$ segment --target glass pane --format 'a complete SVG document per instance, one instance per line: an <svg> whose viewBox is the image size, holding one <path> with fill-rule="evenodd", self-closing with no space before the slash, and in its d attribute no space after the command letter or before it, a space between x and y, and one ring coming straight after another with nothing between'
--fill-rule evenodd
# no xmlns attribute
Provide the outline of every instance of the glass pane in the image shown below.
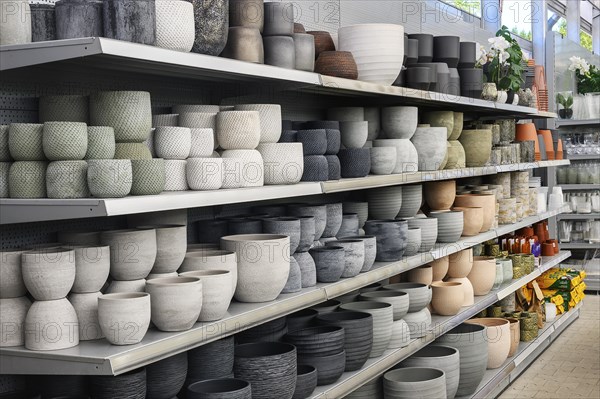
<svg viewBox="0 0 600 399"><path fill-rule="evenodd" d="M441 0L444 2L478 17L481 17L481 0Z"/></svg>
<svg viewBox="0 0 600 399"><path fill-rule="evenodd" d="M520 0L505 0L502 4L502 24L508 27L511 31L513 33L525 39L530 40L532 39L532 18L536 17L532 13L533 7L531 2Z"/></svg>

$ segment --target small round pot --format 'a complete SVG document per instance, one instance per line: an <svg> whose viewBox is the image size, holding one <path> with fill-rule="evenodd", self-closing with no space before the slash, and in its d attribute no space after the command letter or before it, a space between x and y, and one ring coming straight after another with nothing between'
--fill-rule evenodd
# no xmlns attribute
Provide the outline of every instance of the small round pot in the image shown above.
<svg viewBox="0 0 600 399"><path fill-rule="evenodd" d="M257 147L260 141L260 115L258 111L225 111L217 114L217 137L219 144L222 148L227 150L240 149L253 149Z"/></svg>
<svg viewBox="0 0 600 399"><path fill-rule="evenodd" d="M186 178L189 189L202 191L207 190L216 190L222 187L223 183L223 159L219 158L188 158L186 165Z"/></svg>
<svg viewBox="0 0 600 399"><path fill-rule="evenodd" d="M409 107L399 106L397 107L386 107L382 108L381 115L382 128L385 133L387 138L392 139L411 139L417 129L418 119L418 107Z"/></svg>
<svg viewBox="0 0 600 399"><path fill-rule="evenodd" d="M189 158L198 158L209 157L213 155L213 151L216 147L216 140L213 128L191 128L191 145L190 149Z"/></svg>
<svg viewBox="0 0 600 399"><path fill-rule="evenodd" d="M369 301L389 303L393 306L393 318L395 321L400 319L408 313L409 305L409 296L406 292L387 290L382 290L378 291L374 291L361 293L359 297L360 300Z"/></svg>
<svg viewBox="0 0 600 399"><path fill-rule="evenodd" d="M391 146L396 147L397 154L396 165L393 171L394 174L401 173L416 172L418 169L418 160L419 156L416 148L410 139L381 139L379 140L373 140L373 147L386 147Z"/></svg>
<svg viewBox="0 0 600 399"><path fill-rule="evenodd" d="M264 183L268 185L297 184L301 179L304 171L303 152L301 143L265 143L260 145L256 148L262 157L265 167Z"/></svg>
<svg viewBox="0 0 600 399"><path fill-rule="evenodd" d="M111 262L110 275L117 280L136 280L145 278L151 271L157 257L157 239L156 230L151 228L144 229L132 229L105 231L101 232L101 244L110 246ZM132 245L136 247L132 253Z"/></svg>
<svg viewBox="0 0 600 399"><path fill-rule="evenodd" d="M494 194L466 194L462 195L457 195L454 204L457 207L478 207L482 208L483 214L483 224L480 232L488 231L492 226L494 222L496 211L495 213L496 205L496 198Z"/></svg>
<svg viewBox="0 0 600 399"><path fill-rule="evenodd" d="M400 260L406 248L407 244L408 225L406 221L402 220L368 220L364 227L366 234L375 236L377 244L377 254L376 261L390 262Z"/></svg>
<svg viewBox="0 0 600 399"><path fill-rule="evenodd" d="M438 232L438 220L435 218L415 218L411 219L408 219L408 227L417 227L421 229L421 245L419 249L419 253L430 251L434 246L437 240Z"/></svg>
<svg viewBox="0 0 600 399"><path fill-rule="evenodd" d="M473 264L473 248L469 248L449 255L449 263L447 275L453 278L462 278L466 277L471 271Z"/></svg>
<svg viewBox="0 0 600 399"><path fill-rule="evenodd" d="M71 291L74 293L93 293L99 291L104 285L108 277L110 269L110 246L101 246L77 245L72 248L74 252L76 270L74 282Z"/></svg>
<svg viewBox="0 0 600 399"><path fill-rule="evenodd" d="M190 329L198 319L200 314L203 302L203 283L199 278L193 277L174 277L170 278L159 278L146 281L146 292L150 294L151 298L151 314L153 323L160 331L184 331Z"/></svg>
<svg viewBox="0 0 600 399"><path fill-rule="evenodd" d="M86 161L55 161L49 163L46 172L46 189L48 198L62 199L63 198L82 198L89 197L89 191L87 185L87 172L88 166Z"/></svg>
<svg viewBox="0 0 600 399"><path fill-rule="evenodd" d="M115 145L115 159L152 159L152 154L150 149L146 143L131 143L117 142Z"/></svg>
<svg viewBox="0 0 600 399"><path fill-rule="evenodd" d="M431 262L430 264L432 268L432 279L435 283L435 281L442 281L446 275L448 271L449 267L449 256L445 256Z"/></svg>
<svg viewBox="0 0 600 399"><path fill-rule="evenodd" d="M496 273L496 265L495 258L491 257L475 256L473 259L473 265L471 270L467 277L472 282L475 296L487 295L491 290L494 284Z"/></svg>
<svg viewBox="0 0 600 399"><path fill-rule="evenodd" d="M89 293L71 293L68 298L69 301L75 310L79 324L79 337L80 341L100 339L104 337L98 321L98 299L102 294L99 292L93 292Z"/></svg>
<svg viewBox="0 0 600 399"><path fill-rule="evenodd" d="M264 56L264 63L266 64L288 69L294 69L296 64L295 55L295 47L293 38L289 36L263 36Z"/></svg>
<svg viewBox="0 0 600 399"><path fill-rule="evenodd" d="M323 51L319 53L315 64L314 71L320 74L354 80L358 79L358 68L352 53L348 51L335 51Z"/></svg>
<svg viewBox="0 0 600 399"><path fill-rule="evenodd" d="M87 140L88 144L85 159L112 159L115 154L115 139L114 130L112 127L104 126L87 126Z"/></svg>
<svg viewBox="0 0 600 399"><path fill-rule="evenodd" d="M92 125L99 126L110 126L114 128L115 138L117 142L142 142L147 139L152 127L152 120L150 98L150 93L139 91L108 91L106 92L99 92L90 96L90 121Z"/></svg>
<svg viewBox="0 0 600 399"><path fill-rule="evenodd" d="M442 164L447 155L447 146L446 142L447 136L447 129L438 127L418 127L411 141L417 150L419 162L419 171L434 171L442 168Z"/></svg>
<svg viewBox="0 0 600 399"><path fill-rule="evenodd" d="M387 175L392 174L395 168L397 156L396 147L375 147L370 149L371 163L371 173L377 175Z"/></svg>
<svg viewBox="0 0 600 399"><path fill-rule="evenodd" d="M346 149L343 149L337 154L340 161L341 169L341 176L344 178L355 178L364 177L369 174L371 167L370 148L350 148Z"/></svg>
<svg viewBox="0 0 600 399"><path fill-rule="evenodd" d="M314 36L303 32L295 32L293 36L295 51L295 69L309 72L313 72L315 65L315 51Z"/></svg>
<svg viewBox="0 0 600 399"><path fill-rule="evenodd" d="M47 163L42 161L20 161L10 164L8 175L8 188L10 198L43 198L47 197L46 182Z"/></svg>
<svg viewBox="0 0 600 399"><path fill-rule="evenodd" d="M297 141L303 145L303 153L305 156L310 155L323 155L326 153L328 144L327 143L327 135L325 129L312 129L308 130L299 130L297 133Z"/></svg>
<svg viewBox="0 0 600 399"><path fill-rule="evenodd" d="M291 216L298 217L303 216L314 217L315 225L315 234L314 241L318 240L322 237L324 232L326 228L327 218L327 209L326 205L293 205L288 207L288 211Z"/></svg>
<svg viewBox="0 0 600 399"><path fill-rule="evenodd" d="M88 170L87 179L88 187L92 196L100 198L118 198L126 196L130 193L132 185L132 162L128 159L101 159L99 160L88 160Z"/></svg>
<svg viewBox="0 0 600 399"><path fill-rule="evenodd" d="M79 328L72 328L79 323L75 310L71 304L65 297L61 299L36 301L32 304L27 313L24 327L27 332L25 336L25 348L35 351L42 350L56 350L70 348L79 345ZM46 328L51 325L54 328Z"/></svg>
<svg viewBox="0 0 600 399"><path fill-rule="evenodd" d="M463 130L459 140L465 151L466 161L466 167L480 167L485 165L490 159L492 147L492 130L476 129L474 130Z"/></svg>
<svg viewBox="0 0 600 399"><path fill-rule="evenodd" d="M31 305L31 301L25 296L9 298L0 298L0 321L7 332L0 340L0 347L8 347L21 346L25 344L25 330L24 325L28 311Z"/></svg>
<svg viewBox="0 0 600 399"><path fill-rule="evenodd" d="M201 249L195 252L187 252L179 270L180 273L195 271L220 270L226 270L232 272L232 292L235 292L237 284L237 262L235 252L215 249Z"/></svg>
<svg viewBox="0 0 600 399"><path fill-rule="evenodd" d="M375 261L377 254L377 245L375 236L365 235L361 236L357 235L355 236L348 236L342 237L343 239L356 240L360 240L364 242L365 248L365 260L362 268L360 273L370 271Z"/></svg>
<svg viewBox="0 0 600 399"><path fill-rule="evenodd" d="M463 229L463 212L459 210L452 211L434 211L430 212L430 217L438 219L438 229L437 242L444 243L450 243L457 242L461 237Z"/></svg>
<svg viewBox="0 0 600 399"><path fill-rule="evenodd" d="M202 287L202 301L201 310L198 319L199 322L221 320L225 315L233 296L232 285L233 273L228 270L204 270L200 271L192 271L179 274L184 277L192 277L200 279Z"/></svg>
<svg viewBox="0 0 600 399"><path fill-rule="evenodd" d="M43 130L43 141L42 139L44 153L49 160L57 161L62 160L81 160L85 157L87 150L87 124L80 122L45 122Z"/></svg>
<svg viewBox="0 0 600 399"><path fill-rule="evenodd" d="M367 140L368 132L368 122L366 121L354 122L356 121L341 121L340 123L341 141L344 146L349 149L354 148L362 148L365 144Z"/></svg>
<svg viewBox="0 0 600 399"><path fill-rule="evenodd" d="M23 280L30 294L38 301L42 301L57 300L66 297L73 285L75 278L76 267L75 266L75 254L73 250L60 248L53 249L45 249L23 252L22 256L22 268Z"/></svg>
<svg viewBox="0 0 600 399"><path fill-rule="evenodd" d="M191 2L179 0L172 0L168 1L159 1L156 5L155 13L156 23L155 33L156 37L154 46L184 52L190 52L194 44L195 36L194 7Z"/></svg>
<svg viewBox="0 0 600 399"><path fill-rule="evenodd" d="M42 161L47 160L43 151L43 124L21 123L13 123L9 125L8 132L8 146L11 158L17 161Z"/></svg>
<svg viewBox="0 0 600 399"><path fill-rule="evenodd" d="M402 187L402 205L397 215L398 218L410 218L415 217L419 210L423 201L422 200L422 194L423 190L421 185L411 185Z"/></svg>
<svg viewBox="0 0 600 399"><path fill-rule="evenodd" d="M465 323L482 325L486 327L485 332L487 337L488 347L488 354L487 369L495 369L501 367L508 357L511 345L511 340L510 323L508 320L499 318L476 318L465 321L467 322Z"/></svg>
<svg viewBox="0 0 600 399"><path fill-rule="evenodd" d="M396 283L383 286L382 288L385 290L398 291L407 293L409 297L409 307L408 312L411 313L417 312L425 308L430 302L432 297L432 293L431 289L428 285L420 283Z"/></svg>
<svg viewBox="0 0 600 399"><path fill-rule="evenodd" d="M228 378L220 378L222 379L201 380L188 385L185 397L189 399L252 399L252 394L250 382L240 379Z"/></svg>
<svg viewBox="0 0 600 399"><path fill-rule="evenodd" d="M408 34L409 39L413 39L418 40L418 63L427 63L433 61L434 43L434 39L433 35L429 34Z"/></svg>
<svg viewBox="0 0 600 399"><path fill-rule="evenodd" d="M313 259L316 267L317 281L327 283L338 282L345 270L345 250L342 246L328 246L316 248L312 248L309 252Z"/></svg>
<svg viewBox="0 0 600 399"><path fill-rule="evenodd" d="M460 360L459 351L451 346L433 345L429 345L402 362L400 367L428 367L440 369L445 372L446 390L446 394L447 398L454 398L458 388L460 373Z"/></svg>
<svg viewBox="0 0 600 399"><path fill-rule="evenodd" d="M345 249L344 264L344 270L342 274L342 278L354 277L360 273L364 264L365 258L365 245L362 240L340 239L340 240L328 242L325 246L341 247Z"/></svg>
<svg viewBox="0 0 600 399"><path fill-rule="evenodd" d="M166 182L166 178L165 163L163 159L157 158L145 160L131 160L132 170L132 185L130 193L132 195L158 195L164 190Z"/></svg>
<svg viewBox="0 0 600 399"><path fill-rule="evenodd" d="M315 53L315 60L323 53L335 52L336 48L334 42L330 33L326 31L308 31L307 33L312 35L314 37Z"/></svg>
<svg viewBox="0 0 600 399"><path fill-rule="evenodd" d="M408 282L414 283L418 283L427 285L431 285L433 281L433 268L429 265L425 265L409 270L407 276Z"/></svg>
<svg viewBox="0 0 600 399"><path fill-rule="evenodd" d="M156 128L154 134L154 146L156 154L159 158L174 159L179 159L183 160L188 158L191 147L191 131L189 128L181 127L171 127L161 126Z"/></svg>
<svg viewBox="0 0 600 399"><path fill-rule="evenodd" d="M474 236L478 234L481 230L483 223L483 208L479 207L453 207L452 210L455 211L459 211L463 212L464 220L464 224L463 229L462 236Z"/></svg>
<svg viewBox="0 0 600 399"><path fill-rule="evenodd" d="M456 315L463 305L464 299L464 291L460 282L445 282L437 281L432 284L432 306L435 313L446 316Z"/></svg>
<svg viewBox="0 0 600 399"><path fill-rule="evenodd" d="M263 64L265 59L264 54L263 40L259 30L255 28L242 26L233 26L229 28L227 43L221 55L222 57L235 59L248 62Z"/></svg>

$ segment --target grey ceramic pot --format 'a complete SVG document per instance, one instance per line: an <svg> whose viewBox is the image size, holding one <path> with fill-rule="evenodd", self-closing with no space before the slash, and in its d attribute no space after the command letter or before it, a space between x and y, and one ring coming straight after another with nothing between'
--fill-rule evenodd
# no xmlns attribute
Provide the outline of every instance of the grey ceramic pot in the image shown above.
<svg viewBox="0 0 600 399"><path fill-rule="evenodd" d="M310 327L315 325L314 321L315 317L319 314L316 310L308 308L296 312L291 314L286 317L286 323L288 327L288 331L291 332L302 329Z"/></svg>
<svg viewBox="0 0 600 399"><path fill-rule="evenodd" d="M409 295L409 307L408 312L411 313L417 312L425 308L430 303L432 296L432 291L430 287L425 284L417 283L396 283L383 286L383 290L388 290L404 292Z"/></svg>
<svg viewBox="0 0 600 399"><path fill-rule="evenodd" d="M313 259L316 267L317 281L325 283L331 283L339 281L345 268L344 264L345 254L344 248L340 246L325 246L327 247L312 248L309 252Z"/></svg>
<svg viewBox="0 0 600 399"><path fill-rule="evenodd" d="M427 368L409 367L389 371L384 374L383 383L384 397L387 399L408 399L416 397L425 398L439 398L446 397L445 372L436 368Z"/></svg>
<svg viewBox="0 0 600 399"><path fill-rule="evenodd" d="M32 42L56 40L55 6L47 4L30 4L31 13L32 35Z"/></svg>
<svg viewBox="0 0 600 399"><path fill-rule="evenodd" d="M241 379L229 378L220 378L222 379L217 379L198 381L193 383L188 386L184 396L188 399L251 399L252 395L251 384L247 381Z"/></svg>
<svg viewBox="0 0 600 399"><path fill-rule="evenodd" d="M329 326L317 325L298 330L288 332L283 338L283 341L294 345L299 356L327 356L339 353L344 349L344 331L343 327L337 326Z"/></svg>
<svg viewBox="0 0 600 399"><path fill-rule="evenodd" d="M299 244L296 252L307 252L311 247L315 239L315 229L316 231L315 222L315 216L304 216L298 215L296 216L300 221L300 231L301 231Z"/></svg>
<svg viewBox="0 0 600 399"><path fill-rule="evenodd" d="M461 237L464 225L463 215L463 211L432 211L429 216L438 220L438 227L437 242L444 243L450 243L457 242Z"/></svg>
<svg viewBox="0 0 600 399"><path fill-rule="evenodd" d="M327 181L329 178L329 165L326 157L322 155L310 155L304 157L304 169L301 181Z"/></svg>
<svg viewBox="0 0 600 399"><path fill-rule="evenodd" d="M435 342L444 345L451 346L459 350L460 364L460 377L456 396L462 396L472 395L475 392L485 373L488 359L488 347L486 330L485 326L470 324L461 324L437 339Z"/></svg>
<svg viewBox="0 0 600 399"><path fill-rule="evenodd" d="M446 395L448 399L454 399L458 388L460 373L460 364L459 351L455 348L450 346L436 345L428 345L401 363L400 367L416 367L437 368L443 370L445 374L446 390Z"/></svg>
<svg viewBox="0 0 600 399"><path fill-rule="evenodd" d="M41 161L20 161L10 164L8 184L10 198L45 198L47 194L46 187L46 176L47 162Z"/></svg>
<svg viewBox="0 0 600 399"><path fill-rule="evenodd" d="M326 155L325 157L327 161L328 165L328 179L326 180L339 180L341 177L341 166L340 161L337 155Z"/></svg>
<svg viewBox="0 0 600 399"><path fill-rule="evenodd" d="M327 150L327 135L325 129L308 129L306 130L299 130L297 133L297 142L303 143L303 155L324 155Z"/></svg>
<svg viewBox="0 0 600 399"><path fill-rule="evenodd" d="M408 227L408 239L407 247L404 254L406 256L413 256L418 253L421 246L421 229L417 227Z"/></svg>
<svg viewBox="0 0 600 399"><path fill-rule="evenodd" d="M402 205L399 212L397 216L399 218L411 218L415 216L418 212L421 206L422 202L422 185L409 185L403 187L402 192Z"/></svg>
<svg viewBox="0 0 600 399"><path fill-rule="evenodd" d="M104 36L109 38L144 44L154 45L155 39L155 32L156 24L154 0L103 0L103 25Z"/></svg>
<svg viewBox="0 0 600 399"><path fill-rule="evenodd" d="M217 56L224 50L228 38L229 18L229 0L187 0L193 4L195 25L195 38L192 52Z"/></svg>
<svg viewBox="0 0 600 399"><path fill-rule="evenodd" d="M360 273L364 264L365 254L364 243L362 240L344 239L328 242L325 246L343 247L345 251L344 264L344 271L342 274L342 278L347 278L354 277Z"/></svg>
<svg viewBox="0 0 600 399"><path fill-rule="evenodd" d="M46 186L48 198L54 198L58 199L69 198L82 198L89 197L90 193L88 189L87 180L87 172L88 166L86 161L56 161L49 163L46 172Z"/></svg>
<svg viewBox="0 0 600 399"><path fill-rule="evenodd" d="M302 288L306 288L315 286L317 281L316 265L312 257L309 253L305 252L298 252L293 255L293 257L297 262L299 266L301 274L301 280Z"/></svg>
<svg viewBox="0 0 600 399"><path fill-rule="evenodd" d="M93 37L104 36L103 31L103 1L69 0L62 0L55 3L56 33L56 39L64 39L84 37Z"/></svg>
<svg viewBox="0 0 600 399"><path fill-rule="evenodd" d="M434 43L434 39L433 35L427 34L408 34L409 39L414 39L418 40L418 63L431 62L433 59Z"/></svg>
<svg viewBox="0 0 600 399"><path fill-rule="evenodd" d="M290 270L286 284L281 292L282 294L298 292L302 289L302 275L301 270L298 263L293 256L290 259Z"/></svg>
<svg viewBox="0 0 600 399"><path fill-rule="evenodd" d="M409 38L407 42L407 47L405 48L406 58L405 66L413 65L414 64L418 62L419 50L419 40L415 39L411 39Z"/></svg>
<svg viewBox="0 0 600 399"><path fill-rule="evenodd" d="M430 68L433 76L435 74L435 79L432 75L432 84L430 86L429 90L442 93L446 93L448 88L450 75L448 66L444 63L438 63L433 62L429 63L421 63L415 64L420 67L424 66Z"/></svg>
<svg viewBox="0 0 600 399"><path fill-rule="evenodd" d="M234 355L234 337L230 336L187 351L188 359L188 370L186 382L186 386L196 381L220 378L230 375L233 371Z"/></svg>
<svg viewBox="0 0 600 399"><path fill-rule="evenodd" d="M461 86L461 95L466 97L475 98L480 98L483 91L483 70L480 68L460 68L459 71Z"/></svg>
<svg viewBox="0 0 600 399"><path fill-rule="evenodd" d="M354 213L346 213L342 215L342 220L340 228L336 235L337 238L346 238L352 236L358 236L359 223L358 214Z"/></svg>
<svg viewBox="0 0 600 399"><path fill-rule="evenodd" d="M414 218L408 220L408 226L421 228L421 244L419 252L426 252L432 250L437 240L438 230L438 220L435 218Z"/></svg>
<svg viewBox="0 0 600 399"><path fill-rule="evenodd" d="M433 83L432 78L435 74L430 67L422 66L417 65L419 64L414 64L406 70L406 79L405 83L406 87L415 89L420 90L428 91ZM437 82L437 74L435 77L435 82Z"/></svg>
<svg viewBox="0 0 600 399"><path fill-rule="evenodd" d="M233 218L228 220L228 230L230 235L253 234L262 234L262 222L260 219L240 218Z"/></svg>
<svg viewBox="0 0 600 399"><path fill-rule="evenodd" d="M347 303L340 305L340 309L354 311L369 313L373 316L373 343L370 358L382 356L388 346L392 336L393 316L393 308L392 304L385 302L362 300L364 301L359 301Z"/></svg>
<svg viewBox="0 0 600 399"><path fill-rule="evenodd" d="M449 68L457 68L460 57L460 37L456 36L435 36L434 39L434 62L439 62L446 63Z"/></svg>
<svg viewBox="0 0 600 399"><path fill-rule="evenodd" d="M259 30L255 28L240 26L233 26L229 28L227 41L226 45L221 54L222 57L230 58L253 63L264 63L264 52L263 41Z"/></svg>
<svg viewBox="0 0 600 399"><path fill-rule="evenodd" d="M327 128L326 133L327 144L326 155L338 155L341 145L341 135L339 127L335 129L331 129Z"/></svg>
<svg viewBox="0 0 600 399"><path fill-rule="evenodd" d="M315 57L314 58L315 51L314 40L314 36L309 34L303 33L294 33L293 36L295 51L295 69L300 70L311 72L314 71Z"/></svg>
<svg viewBox="0 0 600 399"><path fill-rule="evenodd" d="M146 375L147 379L146 390L146 398L151 399L170 398L178 394L184 385L187 373L188 363L187 353L183 352L151 364L146 367Z"/></svg>
<svg viewBox="0 0 600 399"><path fill-rule="evenodd" d="M460 76L457 68L449 68L449 74L450 72L448 88L446 92L446 94L447 94L451 96L460 96L461 94L460 89L461 87Z"/></svg>
<svg viewBox="0 0 600 399"><path fill-rule="evenodd" d="M368 220L365 224L364 229L366 234L375 236L377 244L377 252L376 261L391 262L400 260L404 253L407 243L408 223L404 220Z"/></svg>
<svg viewBox="0 0 600 399"><path fill-rule="evenodd" d="M410 312L405 315L403 319L406 323L409 329L411 339L414 339L424 337L430 329L432 323L431 314L427 307L421 310L416 312Z"/></svg>
<svg viewBox="0 0 600 399"><path fill-rule="evenodd" d="M419 162L419 171L434 171L440 169L447 154L447 129L442 127L418 127L411 141L417 150Z"/></svg>
<svg viewBox="0 0 600 399"><path fill-rule="evenodd" d="M327 210L325 205L294 204L289 206L288 210L289 214L296 217L301 216L313 216L315 221L315 240L319 240L322 236L326 226Z"/></svg>
<svg viewBox="0 0 600 399"><path fill-rule="evenodd" d="M308 365L299 365L297 373L297 379L295 391L292 399L304 399L309 397L314 391L317 385L317 370L314 366Z"/></svg>
<svg viewBox="0 0 600 399"><path fill-rule="evenodd" d="M360 236L348 236L342 238L353 240L360 240L364 242L365 248L365 260L362 268L360 273L369 271L372 267L375 261L377 253L377 245L375 236L365 235Z"/></svg>
<svg viewBox="0 0 600 399"><path fill-rule="evenodd" d="M458 68L462 69L469 68L474 68L476 63L477 57L477 42L460 42L460 56L458 66Z"/></svg>
<svg viewBox="0 0 600 399"><path fill-rule="evenodd" d="M338 380L343 373L346 365L346 352L343 350L336 354L325 356L320 356L298 355L298 365L309 365L314 367L317 371L317 385L319 386L331 384Z"/></svg>
<svg viewBox="0 0 600 399"><path fill-rule="evenodd" d="M295 47L293 38L289 36L263 36L264 58L264 63L270 65L276 66L288 69L294 69L296 65L295 52ZM270 4L281 4L279 3L267 3Z"/></svg>
<svg viewBox="0 0 600 399"><path fill-rule="evenodd" d="M327 215L326 216L326 226L321 238L337 237L336 236L343 222L342 203L333 203L331 204L326 204Z"/></svg>
<svg viewBox="0 0 600 399"><path fill-rule="evenodd" d="M234 27L245 27L257 29L260 33L263 31L264 23L264 9L263 0L229 0L229 26Z"/></svg>
<svg viewBox="0 0 600 399"><path fill-rule="evenodd" d="M279 217L277 218L267 218L262 221L262 232L268 234L278 234L290 236L290 256L297 250L300 243L301 233L301 224L300 219L288 217Z"/></svg>
<svg viewBox="0 0 600 399"><path fill-rule="evenodd" d="M85 159L110 159L114 158L115 152L115 139L114 130L112 127L104 126L87 126L87 140L88 144Z"/></svg>
<svg viewBox="0 0 600 399"><path fill-rule="evenodd" d="M268 2L264 4L264 27L262 33L263 37L272 36L292 36L294 32L294 8L292 3L282 2Z"/></svg>
<svg viewBox="0 0 600 399"><path fill-rule="evenodd" d="M365 177L370 173L371 165L370 148L351 148L347 149L343 149L337 154L340 161L342 178L354 178Z"/></svg>
<svg viewBox="0 0 600 399"><path fill-rule="evenodd" d="M132 170L132 185L130 195L158 195L164 190L166 177L165 170L164 160L159 158L155 158L147 160L131 160Z"/></svg>

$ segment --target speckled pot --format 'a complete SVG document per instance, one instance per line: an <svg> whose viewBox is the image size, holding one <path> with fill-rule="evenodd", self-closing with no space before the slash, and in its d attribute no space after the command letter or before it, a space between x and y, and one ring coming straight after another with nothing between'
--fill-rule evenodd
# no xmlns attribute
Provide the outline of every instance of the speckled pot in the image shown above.
<svg viewBox="0 0 600 399"><path fill-rule="evenodd" d="M25 296L19 296L21 297L7 298L0 298L0 321L4 327L6 332L0 339L0 347L6 347L21 346L25 344L25 332L24 325L27 313L31 305L31 301Z"/></svg>
<svg viewBox="0 0 600 399"><path fill-rule="evenodd" d="M216 56L220 54L225 47L228 38L229 16L229 2L226 0L187 0L193 3L195 27L195 37L192 49L192 52Z"/></svg>
<svg viewBox="0 0 600 399"><path fill-rule="evenodd" d="M49 163L46 172L46 189L48 198L62 199L65 198L82 198L89 197L90 193L88 189L87 179L88 165L86 161L55 161Z"/></svg>
<svg viewBox="0 0 600 399"><path fill-rule="evenodd" d="M364 177L368 175L371 169L371 165L370 148L349 148L347 149L343 149L337 154L340 161L341 169L341 176L344 178L355 178Z"/></svg>
<svg viewBox="0 0 600 399"><path fill-rule="evenodd" d="M79 328L72 328L79 324L76 312L72 305L65 297L61 299L37 301L32 304L27 313L25 321L25 330L29 332L25 338L25 347L30 350L52 350L65 349L79 345ZM44 326L48 326L51 322L56 329L56 339L38 339L42 336Z"/></svg>
<svg viewBox="0 0 600 399"><path fill-rule="evenodd" d="M98 319L98 299L102 294L99 292L92 292L90 293L71 293L68 298L76 313L79 323L79 337L80 341L100 339L104 337Z"/></svg>
<svg viewBox="0 0 600 399"><path fill-rule="evenodd" d="M112 127L104 126L87 126L87 151L84 159L110 159L114 158L115 152L115 139L114 130Z"/></svg>
<svg viewBox="0 0 600 399"><path fill-rule="evenodd" d="M136 280L145 278L151 271L156 259L157 249L156 231L153 229L127 229L123 230L102 231L101 235L101 244L110 246L111 262L110 275L117 280ZM135 246L136 251L132 253L132 246Z"/></svg>
<svg viewBox="0 0 600 399"><path fill-rule="evenodd" d="M317 275L316 266L315 262L310 254L306 252L298 252L293 255L293 257L297 262L300 269L301 274L301 278L302 288L306 288L315 286L317 281Z"/></svg>
<svg viewBox="0 0 600 399"><path fill-rule="evenodd" d="M144 44L154 45L156 37L156 23L155 6L154 1L138 0L110 0L103 2L103 16L104 36L109 38Z"/></svg>
<svg viewBox="0 0 600 399"><path fill-rule="evenodd" d="M8 132L8 148L10 152L10 156L16 161L41 161L46 160L43 150L42 144L43 138L43 124L21 123L13 123L9 125Z"/></svg>
<svg viewBox="0 0 600 399"><path fill-rule="evenodd" d="M104 36L103 31L103 5L101 1L91 1L91 2L76 0L62 0L55 3L56 33L56 40L86 37L93 37Z"/></svg>
<svg viewBox="0 0 600 399"><path fill-rule="evenodd" d="M101 328L108 341L114 345L129 345L139 343L145 335L149 326L151 317L151 311L150 294L143 292L136 293L123 293L105 294L98 298L98 317ZM127 327L132 324L138 328L132 333L126 333ZM115 325L117 329L115 332Z"/></svg>

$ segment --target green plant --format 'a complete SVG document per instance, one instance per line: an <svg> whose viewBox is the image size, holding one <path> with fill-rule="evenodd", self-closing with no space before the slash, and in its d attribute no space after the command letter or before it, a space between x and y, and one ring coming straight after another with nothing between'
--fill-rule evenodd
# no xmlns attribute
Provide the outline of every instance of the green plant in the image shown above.
<svg viewBox="0 0 600 399"><path fill-rule="evenodd" d="M490 63L488 68L492 82L495 82L499 90L511 90L517 92L521 87L524 82L522 77L525 62L523 53L518 43L512 36L507 26L504 26L496 33L496 37L488 40L491 44Z"/></svg>
<svg viewBox="0 0 600 399"><path fill-rule="evenodd" d="M573 99L572 95L569 95L565 97L562 93L558 93L556 97L557 102L561 105L562 105L564 109L570 109L573 105Z"/></svg>
<svg viewBox="0 0 600 399"><path fill-rule="evenodd" d="M581 74L580 72L576 72L577 84L577 89L579 94L583 94L590 93L600 92L600 70L595 65L591 65L587 74Z"/></svg>

